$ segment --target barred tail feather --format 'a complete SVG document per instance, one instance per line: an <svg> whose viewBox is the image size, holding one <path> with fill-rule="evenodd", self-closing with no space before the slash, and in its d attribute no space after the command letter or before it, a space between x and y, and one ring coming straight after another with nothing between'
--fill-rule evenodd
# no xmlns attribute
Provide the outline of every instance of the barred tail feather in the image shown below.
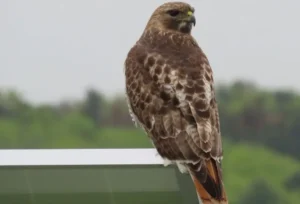
<svg viewBox="0 0 300 204"><path fill-rule="evenodd" d="M211 160L207 160L205 164L202 168L204 170L197 171L190 169L190 174L192 178L195 185L195 186L199 200L200 203L205 204L228 204L228 202L225 190L223 186L220 168L219 164L215 162L217 161Z"/></svg>

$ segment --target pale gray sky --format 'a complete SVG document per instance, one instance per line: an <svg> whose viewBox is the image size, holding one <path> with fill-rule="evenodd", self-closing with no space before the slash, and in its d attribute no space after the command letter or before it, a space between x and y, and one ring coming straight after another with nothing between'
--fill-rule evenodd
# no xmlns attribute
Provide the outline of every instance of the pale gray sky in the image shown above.
<svg viewBox="0 0 300 204"><path fill-rule="evenodd" d="M166 1L160 0L84 0L0 0L0 87L18 88L28 100L35 102L54 102L67 98L81 98L85 90L89 87L93 87L108 94L113 94L124 90L123 64L128 51L141 34L148 19L155 8ZM239 78L251 80L265 87L288 87L300 90L300 59L299 55L300 43L299 37L300 33L300 1L294 0L229 0L225 1L215 0L188 0L196 9L197 24L193 34L208 56L217 82L234 80Z"/></svg>

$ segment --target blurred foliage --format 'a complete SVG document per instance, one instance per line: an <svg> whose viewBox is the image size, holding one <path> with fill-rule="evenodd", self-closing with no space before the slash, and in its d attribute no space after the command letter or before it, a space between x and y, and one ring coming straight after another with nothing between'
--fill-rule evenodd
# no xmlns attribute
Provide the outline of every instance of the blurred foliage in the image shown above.
<svg viewBox="0 0 300 204"><path fill-rule="evenodd" d="M217 98L219 106L221 121L221 126L222 134L236 142L252 142L265 145L275 150L292 156L300 160L300 149L297 147L300 142L300 95L291 91L267 91L258 89L255 85L248 83L237 82L230 86L219 86L217 89Z"/></svg>
<svg viewBox="0 0 300 204"><path fill-rule="evenodd" d="M281 197L279 197L277 193L269 186L263 181L258 181L253 184L248 192L246 192L244 196L240 199L240 203L247 204L259 203L270 204L276 204L287 203L287 201L282 201Z"/></svg>
<svg viewBox="0 0 300 204"><path fill-rule="evenodd" d="M250 83L236 82L230 85L217 85L217 100L219 104L222 134L224 138L224 153L225 157L223 165L225 183L231 203L300 203L299 173L300 169L300 136L300 95L292 91L269 91L261 89ZM80 101L63 101L56 105L45 104L34 105L25 100L19 92L0 90L0 148L122 148L131 148L152 147L151 143L141 129L134 128L133 124L129 116L124 95L119 95L109 99L95 90L91 89L87 91L84 99Z"/></svg>
<svg viewBox="0 0 300 204"><path fill-rule="evenodd" d="M268 195L275 198L280 203L298 203L300 200L300 189L289 190L284 184L291 176L300 171L300 162L297 160L287 156L285 156L261 145L255 145L250 143L238 144L226 140L224 143L224 149L225 149L223 162L224 182L226 186L231 203L272 203ZM250 200L246 202L247 199L251 199Z"/></svg>

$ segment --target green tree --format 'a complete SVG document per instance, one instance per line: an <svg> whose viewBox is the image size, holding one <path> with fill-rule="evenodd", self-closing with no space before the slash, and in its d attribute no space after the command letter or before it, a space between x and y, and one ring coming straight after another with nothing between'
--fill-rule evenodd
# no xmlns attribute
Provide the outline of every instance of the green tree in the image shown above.
<svg viewBox="0 0 300 204"><path fill-rule="evenodd" d="M89 89L86 94L86 96L84 108L84 112L93 122L96 127L100 126L102 117L102 109L103 97L97 91L93 89Z"/></svg>
<svg viewBox="0 0 300 204"><path fill-rule="evenodd" d="M255 182L241 199L239 203L244 204L280 204L285 203L287 202L282 202L281 198L277 194L277 193L272 190L264 181L260 180Z"/></svg>

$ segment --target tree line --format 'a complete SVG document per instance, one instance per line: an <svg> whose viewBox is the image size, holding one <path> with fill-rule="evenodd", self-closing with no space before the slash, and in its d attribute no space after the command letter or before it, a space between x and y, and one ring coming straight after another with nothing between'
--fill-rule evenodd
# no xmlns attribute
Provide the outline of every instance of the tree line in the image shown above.
<svg viewBox="0 0 300 204"><path fill-rule="evenodd" d="M15 90L0 90L0 148L21 147L55 147L56 138L65 138L65 144L77 137L83 139L88 142L97 140L97 137L101 137L98 130L105 127L134 128L133 123L128 113L128 109L124 95L118 95L108 100L101 92L91 89L86 91L84 98L78 101L62 101L56 104L48 104L34 105L27 101ZM234 142L247 142L261 144L265 145L277 151L291 156L300 160L300 148L296 148L300 142L300 97L299 93L289 90L265 90L252 83L237 81L235 83L229 84L219 84L216 88L217 99L219 106L222 136Z"/></svg>

